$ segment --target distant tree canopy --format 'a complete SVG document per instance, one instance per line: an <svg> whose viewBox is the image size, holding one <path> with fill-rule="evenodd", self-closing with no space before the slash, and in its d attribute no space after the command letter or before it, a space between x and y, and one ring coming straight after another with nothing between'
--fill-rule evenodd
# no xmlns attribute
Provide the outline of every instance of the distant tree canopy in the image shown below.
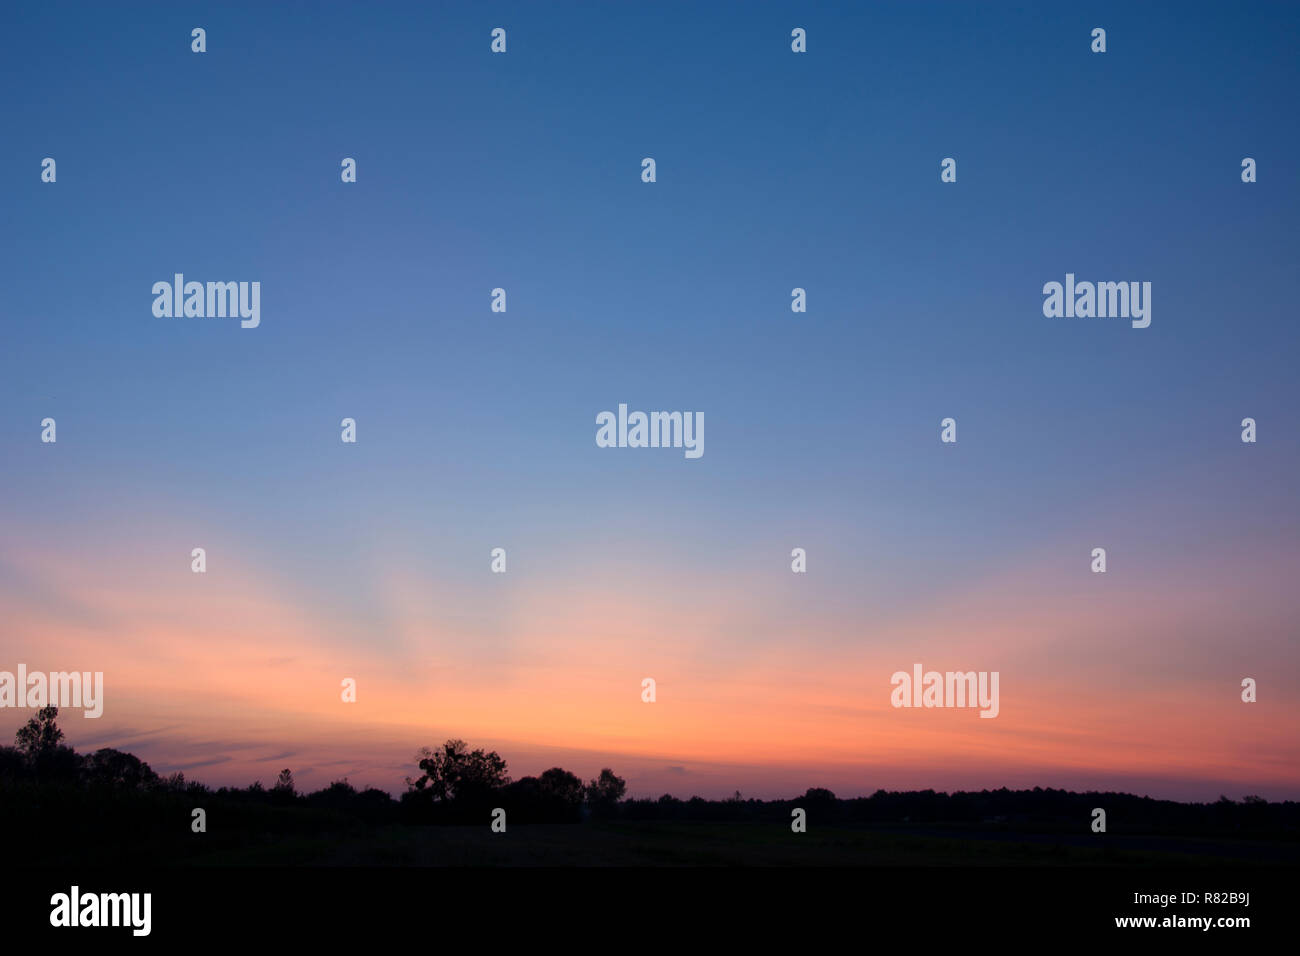
<svg viewBox="0 0 1300 956"><path fill-rule="evenodd" d="M59 708L52 706L47 706L37 711L36 715L29 719L28 723L17 731L15 738L16 747L29 759L38 759L42 756L54 751L60 744L64 737L64 733L55 723Z"/></svg>
<svg viewBox="0 0 1300 956"><path fill-rule="evenodd" d="M50 783L75 779L80 771L80 760L73 749L62 744L64 733L55 723L58 712L57 707L47 706L40 709L15 735L16 750L21 755L23 762L36 779Z"/></svg>
<svg viewBox="0 0 1300 956"><path fill-rule="evenodd" d="M110 748L103 748L83 758L82 767L89 784L101 786L127 788L141 788L159 783L159 777L149 766L134 755Z"/></svg>
<svg viewBox="0 0 1300 956"><path fill-rule="evenodd" d="M525 777L507 787L502 794L504 804L511 818L519 822L573 822L581 819L581 811L585 789L579 777L558 767L549 769L537 777Z"/></svg>
<svg viewBox="0 0 1300 956"><path fill-rule="evenodd" d="M184 841L169 848L200 846L187 838L190 809L201 805L235 823L225 832L335 832L342 826L402 823L461 823L486 827L491 808L506 808L510 824L578 822L584 814L627 821L729 821L788 827L792 807L803 807L818 826L926 826L937 823L1056 833L1078 832L1095 806L1107 807L1111 832L1220 834L1249 837L1300 833L1300 803L1271 803L1253 794L1236 803L1225 796L1212 803L1179 803L1113 792L1083 793L1039 788L1020 790L875 792L871 797L838 798L829 790L815 786L799 797L783 800L690 798L626 799L626 783L607 767L585 785L577 775L558 767L512 781L501 755L454 739L416 755L421 777L406 780L409 788L399 801L375 787L358 792L346 779L336 780L320 791L298 794L291 770L285 768L270 789L255 781L250 787L210 789L175 772L163 779L135 755L107 747L82 756L65 744L54 706L38 710L15 734L15 747L0 747L0 815L13 833L67 832L69 859L79 853L76 828L66 829L68 819L92 828L111 818L117 831L129 834L168 828L179 818Z"/></svg>
<svg viewBox="0 0 1300 956"><path fill-rule="evenodd" d="M496 752L479 749L470 752L464 740L452 739L436 750L423 747L417 755L419 768L423 773L419 778L407 780L411 790L436 802L466 802L477 801L509 783L511 779L506 775L507 763Z"/></svg>
<svg viewBox="0 0 1300 956"><path fill-rule="evenodd" d="M507 774L507 762L495 752L482 749L471 750L463 740L452 739L436 749L423 748L416 756L422 776L407 780L408 788L402 803L421 819L452 822L478 822L485 819L485 811L497 807L506 809L509 820L519 823L542 822L575 822L582 819L584 803L595 813L606 814L612 812L626 791L626 783L606 767L588 786L574 773L558 767L551 768L538 775L512 780Z"/></svg>
<svg viewBox="0 0 1300 956"><path fill-rule="evenodd" d="M594 814L603 815L610 813L623 798L626 792L626 782L615 774L610 768L604 768L598 777L589 782L587 789L587 800Z"/></svg>
<svg viewBox="0 0 1300 956"><path fill-rule="evenodd" d="M482 748L472 749L461 739L450 739L437 749L424 748L417 755L420 777L407 779L408 790L399 803L385 792L371 787L359 793L346 779L334 781L319 792L299 794L290 768L283 769L269 789L258 780L247 787L211 790L178 772L164 778L135 755L107 747L83 756L63 744L64 733L57 725L58 708L50 707L38 711L16 734L16 748L0 747L0 795L6 785L56 787L95 793L99 801L107 791L124 798L130 794L150 798L169 794L208 795L214 798L283 808L302 807L340 811L367 819L403 819L409 822L483 823L488 809L506 807L512 822L577 822L588 808L593 814L614 815L626 791L626 783L607 767L587 785L575 774L557 766L513 782L507 771L507 763L498 753Z"/></svg>
<svg viewBox="0 0 1300 956"><path fill-rule="evenodd" d="M584 786L580 778L568 771L556 767L544 771L538 779L541 788L544 793L567 806L578 807L582 803L584 796Z"/></svg>

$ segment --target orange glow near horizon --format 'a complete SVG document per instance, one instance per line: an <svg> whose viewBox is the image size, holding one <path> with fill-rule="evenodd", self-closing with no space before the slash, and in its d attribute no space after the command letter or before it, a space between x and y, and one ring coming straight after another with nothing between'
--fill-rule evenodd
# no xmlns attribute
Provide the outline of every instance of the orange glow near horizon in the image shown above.
<svg viewBox="0 0 1300 956"><path fill-rule="evenodd" d="M98 580L50 554L26 553L23 566L55 601L0 594L8 634L0 670L103 670L106 704L100 720L60 714L69 742L81 751L109 745L136 752L163 773L176 769L212 785L267 781L285 764L310 788L348 774L353 783L398 791L418 749L454 736L501 751L516 777L559 763L588 777L607 764L625 775L635 795L723 796L739 781L755 796L793 795L786 788L828 785L847 796L885 787L951 789L1034 785L1182 794L1233 786L1278 798L1300 792L1295 691L1272 685L1252 707L1212 677L1210 663L1170 656L1161 634L1194 633L1210 602L1169 592L1124 595L1124 628L1084 594L1047 593L1029 603L1007 596L1036 592L1033 572L1003 575L929 610L878 624L860 639L819 644L755 629L749 641L717 641L732 619L761 620L761 589L741 579L716 590L717 600L679 613L670 606L636 607L608 581L572 588L551 580L512 588L508 613L509 657L498 659L456 626L455 603L400 569L382 573L384 641L349 641L326 611L280 599L254 568L160 579L127 560ZM999 670L1000 716L982 720L975 709L893 709L889 675L916 662L934 670ZM854 621L821 614L806 623L806 632L854 636ZM30 713L0 710L0 732L11 733ZM657 702L645 705L640 698L642 677L656 678ZM344 676L359 683L355 705L339 700Z"/></svg>

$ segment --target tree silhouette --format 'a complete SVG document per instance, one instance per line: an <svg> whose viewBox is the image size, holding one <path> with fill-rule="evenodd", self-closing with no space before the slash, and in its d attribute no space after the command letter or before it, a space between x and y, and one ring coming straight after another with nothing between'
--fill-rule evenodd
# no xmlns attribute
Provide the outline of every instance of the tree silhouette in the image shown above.
<svg viewBox="0 0 1300 956"><path fill-rule="evenodd" d="M584 788L581 779L571 772L555 767L543 772L538 779L541 791L545 796L566 809L570 809L576 812L583 800Z"/></svg>
<svg viewBox="0 0 1300 956"><path fill-rule="evenodd" d="M38 711L15 735L16 746L31 761L35 761L45 755L53 752L64 738L64 733L55 723L59 708L52 706L46 706Z"/></svg>
<svg viewBox="0 0 1300 956"><path fill-rule="evenodd" d="M626 793L626 781L614 774L611 768L603 768L598 777L591 780L586 789L587 800L593 812L599 815L609 814Z"/></svg>
<svg viewBox="0 0 1300 956"><path fill-rule="evenodd" d="M83 758L82 767L87 783L119 789L138 789L159 783L159 777L148 764L132 754L109 748L103 748Z"/></svg>
<svg viewBox="0 0 1300 956"><path fill-rule="evenodd" d="M46 706L38 711L15 735L16 746L38 781L53 782L59 781L72 782L79 776L81 765L80 759L72 748L61 744L64 737L63 731L54 723L58 713L58 707Z"/></svg>
<svg viewBox="0 0 1300 956"><path fill-rule="evenodd" d="M828 789L819 787L808 789L801 799L804 804L823 805L832 805L838 801L834 793Z"/></svg>
<svg viewBox="0 0 1300 956"><path fill-rule="evenodd" d="M503 803L509 810L513 821L528 823L578 822L581 818L582 803L586 788L575 774L557 767L549 769L537 777L526 776L504 788L500 794Z"/></svg>
<svg viewBox="0 0 1300 956"><path fill-rule="evenodd" d="M407 781L412 790L421 794L428 794L428 798L438 803L476 801L511 782L506 774L507 764L496 752L477 749L471 752L463 739L448 740L438 751L423 747L417 755L419 768L424 772L418 779Z"/></svg>

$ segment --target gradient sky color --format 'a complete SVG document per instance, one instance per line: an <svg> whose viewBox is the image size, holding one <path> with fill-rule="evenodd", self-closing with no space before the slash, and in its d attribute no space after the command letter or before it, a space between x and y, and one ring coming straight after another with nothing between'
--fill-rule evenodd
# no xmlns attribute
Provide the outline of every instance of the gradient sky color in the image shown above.
<svg viewBox="0 0 1300 956"><path fill-rule="evenodd" d="M0 390L0 669L104 670L105 717L59 716L77 750L112 745L210 784L270 783L283 765L311 789L343 776L397 792L418 748L454 736L501 750L516 777L558 764L587 776L611 765L637 794L788 796L819 785L846 796L893 788L1109 787L1177 799L1300 798L1297 239L1297 6L861 4L54 5L0 11L3 329ZM1001 671L1001 714L891 708L889 675L918 661L928 669ZM595 414L618 406L704 411L705 455L596 448ZM1042 317L1042 285L1065 276L1153 282L1153 323ZM263 323L153 317L151 285L179 271L192 280L260 280ZM0 741L30 714L0 710ZM1258 704L1238 700L1243 676L1260 680ZM494 26L510 31L506 56L488 52ZM488 553L508 549L509 573L490 575ZM343 676L358 678L358 704L338 701ZM341 157L358 159L358 183L339 183ZM339 420L357 419L359 444L339 442ZM944 416L960 423L955 447L938 442ZM1108 574L1088 572L1095 546L1109 549ZM809 574L790 574L794 546L808 549ZM1259 421L1258 445L1238 440L1244 416ZM190 573L191 548L207 548L208 574ZM1258 160L1259 183L1240 182L1241 157ZM1089 52L1092 27L1108 29L1108 53ZM208 53L189 52L191 27L207 29ZM58 420L58 444L39 443L43 417ZM808 30L808 54L790 53L792 27ZM792 287L808 289L808 313L790 313ZM495 286L508 289L509 312L488 312ZM641 157L656 157L658 183L640 182ZM945 156L958 159L958 183L938 182ZM642 677L657 678L658 703L640 702ZM58 183L39 181L44 156L57 158Z"/></svg>

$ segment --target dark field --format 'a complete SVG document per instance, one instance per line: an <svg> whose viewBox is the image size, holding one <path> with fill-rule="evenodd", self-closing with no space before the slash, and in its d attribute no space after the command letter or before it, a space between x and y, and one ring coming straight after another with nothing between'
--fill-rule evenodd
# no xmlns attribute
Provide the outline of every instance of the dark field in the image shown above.
<svg viewBox="0 0 1300 956"><path fill-rule="evenodd" d="M1276 865L1297 863L1300 853L1291 843L1144 836L1031 834L1006 831L973 832L968 828L826 827L795 835L786 827L754 823L632 822L590 822L582 825L542 824L513 826L500 835L483 826L424 826L388 825L336 835L302 834L242 834L237 841L197 834L182 847L123 846L105 856L103 864L134 859L195 865L426 866L1088 866Z"/></svg>

